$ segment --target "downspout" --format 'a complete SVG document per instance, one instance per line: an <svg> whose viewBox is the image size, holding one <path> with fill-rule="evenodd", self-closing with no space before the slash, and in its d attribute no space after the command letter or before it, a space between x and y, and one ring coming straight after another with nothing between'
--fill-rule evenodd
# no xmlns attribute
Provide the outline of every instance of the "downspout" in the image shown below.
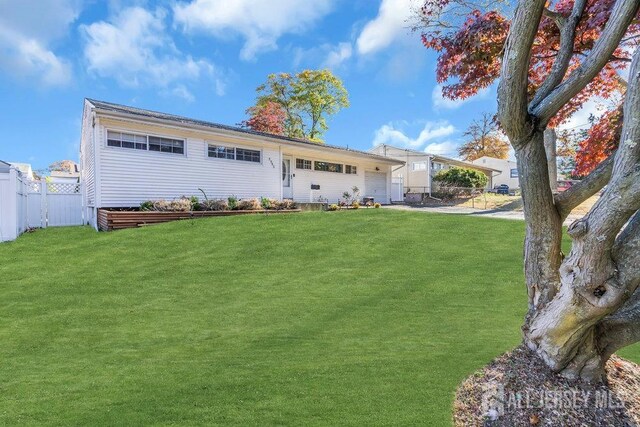
<svg viewBox="0 0 640 427"><path fill-rule="evenodd" d="M427 172L427 175L429 187L429 198L432 199L439 201L442 201L442 199L437 198L433 196L432 195L432 176L431 176L433 156L429 156Z"/></svg>

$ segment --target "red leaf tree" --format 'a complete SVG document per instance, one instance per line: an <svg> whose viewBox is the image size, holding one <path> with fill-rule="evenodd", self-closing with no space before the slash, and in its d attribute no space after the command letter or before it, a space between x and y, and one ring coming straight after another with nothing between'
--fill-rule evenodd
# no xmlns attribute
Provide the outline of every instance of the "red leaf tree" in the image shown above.
<svg viewBox="0 0 640 427"><path fill-rule="evenodd" d="M443 85L443 96L450 99L464 99L472 96L496 82L500 76L503 52L511 23L507 16L512 11L502 2L483 2L460 0L427 0L421 10L420 23L415 27L422 32L422 40L425 46L439 53L436 74L437 81ZM553 10L547 9L541 20L531 51L531 63L528 71L529 93L535 104L534 93L540 98L558 82L544 79L556 68L562 66L566 67L563 74L567 75L579 67L583 59L601 35L605 25L610 17L615 0L588 0L582 15L572 15L574 0L562 0L555 3ZM640 24L636 21L629 28L625 39L615 51L608 62L591 82L560 109L548 124L552 128L565 122L590 99L600 99L621 100L627 84L619 74L620 70L627 68L631 60L630 53L639 40ZM594 123L595 130L581 144L577 156L577 175L585 175L590 172L616 148L619 142L614 137L619 136L621 101L618 101ZM562 50L561 32L563 28L573 27L575 34L572 43L572 53L567 62L558 56ZM564 25L569 20L575 20L575 27Z"/></svg>
<svg viewBox="0 0 640 427"><path fill-rule="evenodd" d="M267 133L277 135L284 135L285 131L285 122L287 115L284 109L279 103L271 101L266 102L266 103L251 107L246 110L246 114L250 117L245 121L241 122L240 126L254 131Z"/></svg>

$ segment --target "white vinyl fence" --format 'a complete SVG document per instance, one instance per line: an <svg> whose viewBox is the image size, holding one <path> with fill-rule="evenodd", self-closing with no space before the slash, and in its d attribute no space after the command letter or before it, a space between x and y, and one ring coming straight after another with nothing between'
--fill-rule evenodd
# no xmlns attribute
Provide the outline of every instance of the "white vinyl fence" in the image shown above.
<svg viewBox="0 0 640 427"><path fill-rule="evenodd" d="M28 187L29 191L28 198L28 221L29 227L40 227L71 226L83 224L82 196L80 183L56 183L40 181L30 181Z"/></svg>
<svg viewBox="0 0 640 427"><path fill-rule="evenodd" d="M391 193L391 202L404 202L404 190L403 177L396 177L392 178Z"/></svg>
<svg viewBox="0 0 640 427"><path fill-rule="evenodd" d="M0 241L14 240L28 228L44 228L48 227L82 225L84 222L83 217L81 183L56 183L41 181L29 181L13 168L6 174L0 173Z"/></svg>
<svg viewBox="0 0 640 427"><path fill-rule="evenodd" d="M26 180L16 168L12 168L6 173L0 173L0 242L15 239L27 229L27 191Z"/></svg>

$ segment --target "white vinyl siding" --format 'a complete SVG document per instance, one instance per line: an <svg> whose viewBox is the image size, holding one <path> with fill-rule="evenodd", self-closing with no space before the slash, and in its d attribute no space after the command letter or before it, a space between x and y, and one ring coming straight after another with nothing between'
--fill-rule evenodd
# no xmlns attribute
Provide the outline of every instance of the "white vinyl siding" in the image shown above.
<svg viewBox="0 0 640 427"><path fill-rule="evenodd" d="M106 129L101 125L99 133L99 141L101 176L99 186L101 197L101 207L135 207L145 200L164 199L171 199L183 196L203 196L199 189L203 189L209 198L226 198L233 195L239 198L261 197L280 198L281 191L280 170L274 166L279 165L279 151L277 146L262 148L261 152L265 160L262 164L246 161L215 161L207 156L210 140L185 138L185 155L172 155L151 151L117 149L106 145Z"/></svg>

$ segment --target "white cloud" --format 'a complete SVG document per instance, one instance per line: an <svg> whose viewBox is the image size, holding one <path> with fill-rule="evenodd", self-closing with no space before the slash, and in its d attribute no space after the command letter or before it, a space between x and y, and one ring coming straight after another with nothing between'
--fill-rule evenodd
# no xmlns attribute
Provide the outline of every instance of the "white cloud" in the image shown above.
<svg viewBox="0 0 640 427"><path fill-rule="evenodd" d="M188 102L192 102L195 100L195 96L183 85L181 84L177 86L172 90L172 94L185 100Z"/></svg>
<svg viewBox="0 0 640 427"><path fill-rule="evenodd" d="M55 54L49 45L67 34L70 24L76 20L80 12L81 4L80 0L22 0L20 1L0 1L0 67L3 71L22 78L36 79L46 85L64 85L70 81L72 72L70 64L64 59Z"/></svg>
<svg viewBox="0 0 640 427"><path fill-rule="evenodd" d="M594 98L586 102L579 110L575 112L567 122L558 126L558 130L569 130L588 129L591 125L589 121L590 116L592 115L598 118L603 115L606 110L604 103L605 100Z"/></svg>
<svg viewBox="0 0 640 427"><path fill-rule="evenodd" d="M446 121L440 121L438 122L427 122L416 138L413 138L409 136L402 130L392 123L381 126L375 133L373 145L384 144L408 148L417 149L435 139L442 138L449 136L456 132L456 128Z"/></svg>
<svg viewBox="0 0 640 427"><path fill-rule="evenodd" d="M298 68L302 66L307 66L315 68L328 68L334 70L342 67L353 55L353 51L352 44L348 42L342 42L335 45L326 43L306 49L298 48L293 49L293 68Z"/></svg>
<svg viewBox="0 0 640 427"><path fill-rule="evenodd" d="M323 63L323 68L336 69L346 61L352 57L353 51L351 43L343 42L334 47L330 49Z"/></svg>
<svg viewBox="0 0 640 427"><path fill-rule="evenodd" d="M364 55L374 53L388 47L398 39L407 37L409 32L407 20L412 16L415 4L415 0L382 0L377 17L366 24L359 36L356 42L357 50L359 54Z"/></svg>
<svg viewBox="0 0 640 427"><path fill-rule="evenodd" d="M182 25L187 32L203 31L211 34L216 37L225 39L230 36L239 35L244 38L245 43L239 56L244 60L253 60L258 53L276 49L278 39L285 33L303 33L318 20L330 12L333 6L333 0L273 0L269 1L259 0L194 0L186 3L179 3L174 6L174 13L176 22Z"/></svg>
<svg viewBox="0 0 640 427"><path fill-rule="evenodd" d="M443 142L437 143L428 144L424 150L426 153L439 155L451 157L457 157L457 152L458 144L448 140Z"/></svg>
<svg viewBox="0 0 640 427"><path fill-rule="evenodd" d="M140 7L132 7L121 11L108 22L102 21L87 25L83 25L80 29L85 39L84 56L87 62L89 71L101 77L112 77L124 86L159 86L164 88L173 85L172 93L189 101L194 97L187 89L183 82L188 81L195 82L202 78L212 79L216 93L220 94L224 93L224 84L220 73L214 65L204 59L195 59L180 52L165 31L165 12L161 9L152 12Z"/></svg>
<svg viewBox="0 0 640 427"><path fill-rule="evenodd" d="M432 92L432 103L435 109L456 109L465 104L472 101L481 99L485 99L490 93L490 88L481 89L476 95L465 99L461 99L453 100L446 98L442 95L442 85L436 85Z"/></svg>

